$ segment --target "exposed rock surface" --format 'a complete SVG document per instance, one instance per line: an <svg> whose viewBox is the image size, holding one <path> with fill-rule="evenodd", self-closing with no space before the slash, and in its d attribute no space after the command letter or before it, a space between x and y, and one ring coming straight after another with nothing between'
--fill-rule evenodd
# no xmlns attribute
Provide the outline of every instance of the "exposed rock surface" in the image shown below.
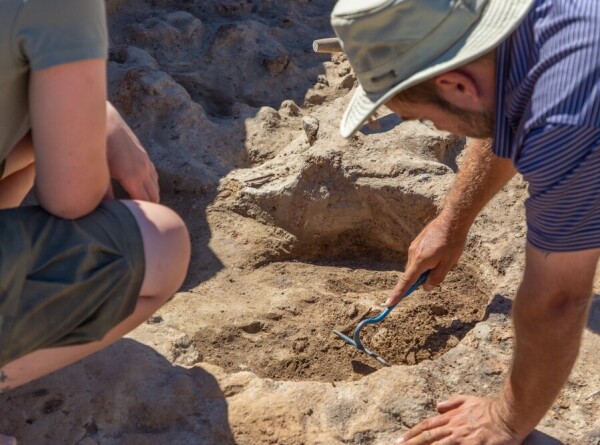
<svg viewBox="0 0 600 445"><path fill-rule="evenodd" d="M112 44L109 74L112 99L146 145L159 169L164 202L181 212L192 231L193 260L184 290L127 339L69 368L0 396L0 432L16 435L22 444L137 445L189 444L246 445L390 444L399 434L433 412L436 401L457 393L493 395L499 388L510 360L513 335L509 317L511 302L522 272L525 234L522 203L527 191L517 178L489 205L473 227L462 263L439 289L429 294L418 291L401 303L381 326L365 330L364 341L394 365L386 369L333 336L332 328L351 330L365 314L376 313L401 272L410 241L437 212L457 170L465 141L420 123L398 123L393 115L381 116L378 128L367 128L347 142L339 137L337 126L356 80L343 56L326 57L311 53L312 39L331 35L327 17L334 1L239 1L109 0ZM600 337L600 302L595 301L579 361L567 386L528 444L600 444ZM302 123L308 115L318 121L318 137L308 142Z"/></svg>

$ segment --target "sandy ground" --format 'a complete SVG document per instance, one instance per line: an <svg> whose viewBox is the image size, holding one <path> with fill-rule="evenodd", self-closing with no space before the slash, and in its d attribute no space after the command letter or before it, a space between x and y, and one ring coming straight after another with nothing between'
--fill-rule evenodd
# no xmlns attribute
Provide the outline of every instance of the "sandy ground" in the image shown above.
<svg viewBox="0 0 600 445"><path fill-rule="evenodd" d="M394 116L382 114L378 128L366 128L347 142L338 136L337 125L356 81L344 57L312 54L312 39L333 35L327 19L334 1L233 1L119 0L107 2L112 40L109 70L111 98L148 149L160 172L163 201L183 214L192 234L193 259L185 286L167 305L126 339L85 361L0 397L0 431L17 436L22 444L128 445L133 444L305 444L385 444L432 412L435 402L454 393L495 394L510 360L512 338L509 309L523 269L525 184L518 178L506 187L477 220L461 262L439 289L427 294L419 290L402 302L381 325L364 329L363 341L393 365L387 367L346 345L332 333L334 328L350 332L362 317L376 314L402 272L409 242L436 213L451 184L467 141L439 132L424 123L398 123ZM600 356L600 300L595 300L578 363L569 383L528 444L600 444ZM311 141L303 127L319 124Z"/></svg>

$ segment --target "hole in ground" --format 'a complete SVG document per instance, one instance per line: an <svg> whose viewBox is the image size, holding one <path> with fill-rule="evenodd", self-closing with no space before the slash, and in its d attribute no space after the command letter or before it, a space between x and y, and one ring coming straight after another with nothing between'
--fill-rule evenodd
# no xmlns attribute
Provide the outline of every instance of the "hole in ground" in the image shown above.
<svg viewBox="0 0 600 445"><path fill-rule="evenodd" d="M362 261L342 266L293 262L273 263L262 268L263 276L273 277L265 284L277 298L271 311L220 330L203 330L194 340L205 361L216 364L232 372L249 370L262 377L285 380L335 381L356 380L381 368L381 364L343 341L333 333L332 329L352 331L362 316L378 314L382 309L381 304L398 280L399 273L389 270L389 263ZM484 282L476 261L463 258L461 265L449 275L441 287L429 293L419 290L401 302L381 324L364 328L360 337L366 347L375 351L393 365L411 365L437 357L455 346L476 323L483 319L489 296L490 286Z"/></svg>
<svg viewBox="0 0 600 445"><path fill-rule="evenodd" d="M345 162L342 153L333 151L308 156L293 179L263 187L243 187L232 210L246 217L276 226L293 235L295 242L284 249L270 249L280 254L268 257L247 281L268 311L256 311L244 321L233 320L234 326L204 331L196 337L196 346L206 360L232 371L249 370L261 376L275 379L331 381L356 380L379 369L381 364L343 341L333 333L333 328L351 333L361 319L379 313L386 298L399 279L409 244L426 222L436 215L435 195L417 187L414 178L425 173L436 175L448 170L427 164L404 167L396 176L366 176L364 171ZM442 287L428 294L419 290L401 303L383 323L363 329L361 337L363 343L386 359L392 365L411 365L437 357L456 345L477 322L483 319L491 288L485 280L480 259L465 256L457 269L449 274Z"/></svg>

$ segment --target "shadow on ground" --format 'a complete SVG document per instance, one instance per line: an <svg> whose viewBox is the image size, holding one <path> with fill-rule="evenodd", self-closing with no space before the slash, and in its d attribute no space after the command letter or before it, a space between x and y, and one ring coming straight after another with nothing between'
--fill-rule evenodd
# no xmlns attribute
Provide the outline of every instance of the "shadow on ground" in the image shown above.
<svg viewBox="0 0 600 445"><path fill-rule="evenodd" d="M228 407L223 393L215 377L201 367L186 369L173 365L149 347L127 338L89 358L30 384L0 395L0 406L7 407L0 418L0 432L18 437L19 444L54 445L58 444L105 445L192 445L209 444L232 445L236 444L228 422Z"/></svg>
<svg viewBox="0 0 600 445"><path fill-rule="evenodd" d="M523 445L564 445L563 442L544 433L536 430L530 435L527 438L523 443Z"/></svg>
<svg viewBox="0 0 600 445"><path fill-rule="evenodd" d="M587 328L596 334L600 334L600 295L595 294L592 302L588 319Z"/></svg>

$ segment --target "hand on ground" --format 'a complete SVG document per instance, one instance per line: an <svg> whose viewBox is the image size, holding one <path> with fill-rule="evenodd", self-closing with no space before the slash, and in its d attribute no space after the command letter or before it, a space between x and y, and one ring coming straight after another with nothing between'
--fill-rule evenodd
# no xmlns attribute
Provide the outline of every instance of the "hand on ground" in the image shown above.
<svg viewBox="0 0 600 445"><path fill-rule="evenodd" d="M109 169L112 178L118 181L132 199L136 199L153 202L160 202L158 176L155 168L147 153L138 139L113 106L107 103L107 153ZM108 190L106 198L113 198L112 190Z"/></svg>
<svg viewBox="0 0 600 445"><path fill-rule="evenodd" d="M414 427L395 442L396 445L517 445L522 442L510 430L500 416L498 401L494 399L469 396L457 396L438 404L437 409L440 414L434 417L425 420Z"/></svg>
<svg viewBox="0 0 600 445"><path fill-rule="evenodd" d="M388 307L399 301L406 292L426 270L432 270L423 286L424 290L429 291L440 284L445 278L447 274L458 262L463 252L466 241L466 234L462 235L456 234L452 227L443 217L439 216L427 225L409 246L407 263L405 272L385 303Z"/></svg>

